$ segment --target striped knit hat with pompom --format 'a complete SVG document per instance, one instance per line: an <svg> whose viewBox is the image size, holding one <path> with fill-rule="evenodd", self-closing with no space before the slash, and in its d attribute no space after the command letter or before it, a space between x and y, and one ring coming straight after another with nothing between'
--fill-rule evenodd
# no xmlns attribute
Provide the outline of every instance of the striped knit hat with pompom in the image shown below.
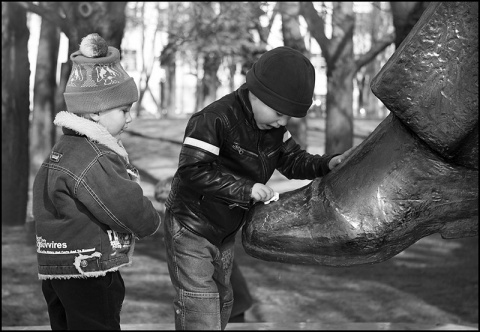
<svg viewBox="0 0 480 332"><path fill-rule="evenodd" d="M71 54L72 68L65 90L64 96L68 111L72 113L88 113L99 112L131 104L138 100L138 90L133 78L130 77L120 64L120 51L114 47L108 46L103 38L96 33L92 33L83 38L79 50Z"/></svg>

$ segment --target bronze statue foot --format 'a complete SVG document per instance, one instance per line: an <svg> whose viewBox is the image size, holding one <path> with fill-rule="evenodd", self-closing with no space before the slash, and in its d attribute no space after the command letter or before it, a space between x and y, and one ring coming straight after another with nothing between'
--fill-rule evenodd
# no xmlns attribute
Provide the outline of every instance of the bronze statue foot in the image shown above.
<svg viewBox="0 0 480 332"><path fill-rule="evenodd" d="M325 177L315 179L307 186L280 195L280 200L267 205L259 204L251 211L250 219L243 227L242 241L247 254L260 259L298 264L314 264L334 266L344 266L380 262L390 258L425 236L440 232L445 239L478 235L478 222L474 219L478 214L478 171L449 163L432 150L395 116L391 113L363 143L356 148L347 160Z"/></svg>

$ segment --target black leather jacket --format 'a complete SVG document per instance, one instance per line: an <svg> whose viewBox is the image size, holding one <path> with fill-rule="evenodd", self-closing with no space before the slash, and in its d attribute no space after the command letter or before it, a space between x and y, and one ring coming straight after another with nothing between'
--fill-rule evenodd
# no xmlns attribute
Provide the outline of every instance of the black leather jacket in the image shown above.
<svg viewBox="0 0 480 332"><path fill-rule="evenodd" d="M275 169L290 179L312 179L329 173L328 163L334 155L328 156L312 155L301 149L291 136L285 127L276 128L269 130L260 130L256 125L248 96L248 90L245 85L218 100L191 116L186 128L183 145L180 153L178 169L174 176L169 196L166 202L166 207L178 220L181 224L191 231L208 239L212 244L219 245L232 240L243 223L248 211L253 205L250 195L254 183L265 184L271 177Z"/></svg>

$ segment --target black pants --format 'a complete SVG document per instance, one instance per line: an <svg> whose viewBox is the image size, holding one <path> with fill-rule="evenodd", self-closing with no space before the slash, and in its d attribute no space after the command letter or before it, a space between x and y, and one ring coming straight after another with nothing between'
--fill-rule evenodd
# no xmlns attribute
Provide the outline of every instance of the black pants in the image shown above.
<svg viewBox="0 0 480 332"><path fill-rule="evenodd" d="M50 322L52 330L120 330L120 313L125 294L125 289L124 282L119 271L106 273L106 276L100 277L79 278L44 280L42 282L42 290L47 303Z"/></svg>
<svg viewBox="0 0 480 332"><path fill-rule="evenodd" d="M234 257L232 272L230 280L232 285L233 294L234 300L231 314L229 322L244 322L244 317L245 311L249 309L253 305L253 300L249 290L248 286L244 277Z"/></svg>

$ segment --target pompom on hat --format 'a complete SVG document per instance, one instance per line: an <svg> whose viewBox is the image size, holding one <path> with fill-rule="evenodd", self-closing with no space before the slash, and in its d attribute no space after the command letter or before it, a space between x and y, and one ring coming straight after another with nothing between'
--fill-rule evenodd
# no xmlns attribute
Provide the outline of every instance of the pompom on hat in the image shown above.
<svg viewBox="0 0 480 332"><path fill-rule="evenodd" d="M315 70L309 59L300 52L285 46L272 49L263 54L247 73L246 78L246 84L248 89L266 105L283 114L299 118L306 116L307 112L313 101L313 97L315 82Z"/></svg>
<svg viewBox="0 0 480 332"><path fill-rule="evenodd" d="M138 101L138 89L132 77L130 77L120 64L120 51L114 47L108 46L104 39L96 33L92 33L82 39L79 50L71 54L72 68L66 87L64 94L67 110L73 114L99 112L131 104Z"/></svg>

